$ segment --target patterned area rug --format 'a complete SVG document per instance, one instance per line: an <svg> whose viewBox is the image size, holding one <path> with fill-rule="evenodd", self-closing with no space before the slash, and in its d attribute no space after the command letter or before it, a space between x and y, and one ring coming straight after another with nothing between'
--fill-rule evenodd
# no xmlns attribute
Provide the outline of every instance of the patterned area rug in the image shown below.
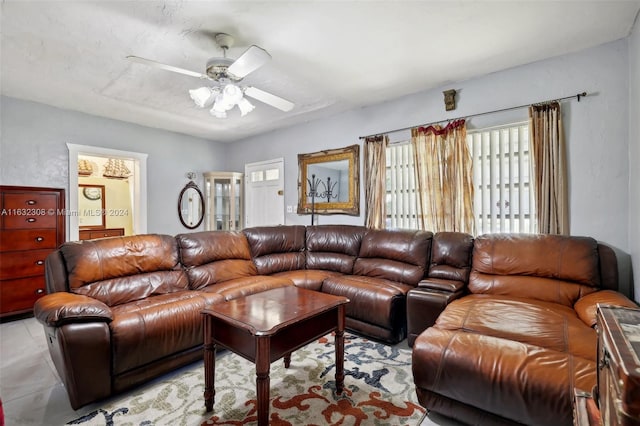
<svg viewBox="0 0 640 426"><path fill-rule="evenodd" d="M290 369L285 369L281 360L272 363L270 373L270 426L327 425L419 425L426 411L417 402L411 371L411 350L405 347L388 346L346 333L345 338L345 389L342 395L335 395L335 356L333 335L328 335L292 353ZM158 425L247 425L256 424L255 368L253 364L228 351L218 351L216 360L215 395L214 411L205 414L203 397L204 383L204 370L202 362L194 364L137 389L131 394L111 399L97 409L93 408L89 413L67 423L71 425L143 426Z"/></svg>

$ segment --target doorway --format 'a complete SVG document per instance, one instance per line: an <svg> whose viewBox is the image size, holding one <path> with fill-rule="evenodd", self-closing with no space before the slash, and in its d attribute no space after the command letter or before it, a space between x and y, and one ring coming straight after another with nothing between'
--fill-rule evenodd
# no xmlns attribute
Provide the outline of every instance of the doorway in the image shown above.
<svg viewBox="0 0 640 426"><path fill-rule="evenodd" d="M245 227L284 225L285 218L284 185L284 158L269 160L261 162L251 163L245 165L245 199L246 203L245 216Z"/></svg>
<svg viewBox="0 0 640 426"><path fill-rule="evenodd" d="M79 186L85 178L79 177L80 164L84 167L87 163L81 160L87 160L96 159L95 163L108 163L109 159L114 164L124 164L129 171L130 175L127 179L126 187L128 186L131 211L126 211L130 216L131 223L129 234L143 234L147 232L147 204L146 200L147 188L147 179L146 166L147 154L90 146L71 144L67 144L69 152L69 184L68 225L69 233L67 237L68 241L75 241L79 239L81 218L79 214ZM113 210L115 216L124 214L128 207L118 207ZM103 213L108 215L110 209L106 209ZM122 181L119 186L126 185ZM119 187L115 183L114 188ZM110 218L117 221L115 217ZM108 221L110 217L104 219Z"/></svg>

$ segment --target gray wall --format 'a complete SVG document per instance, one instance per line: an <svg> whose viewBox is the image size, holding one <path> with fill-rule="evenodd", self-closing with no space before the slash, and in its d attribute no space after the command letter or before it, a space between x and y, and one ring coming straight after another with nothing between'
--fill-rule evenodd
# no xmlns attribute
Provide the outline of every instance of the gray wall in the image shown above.
<svg viewBox="0 0 640 426"><path fill-rule="evenodd" d="M180 224L177 215L177 200L179 192L188 181L184 174L189 171L201 172L224 169L226 145L179 134L57 108L37 103L6 97L0 97L1 136L0 141L0 184L7 185L39 186L65 188L68 195L68 151L65 143L96 146L148 154L148 196L147 200L148 218L147 232L173 234L189 231ZM199 184L202 189L202 175Z"/></svg>
<svg viewBox="0 0 640 426"><path fill-rule="evenodd" d="M629 40L629 73L630 77L629 82L630 93L629 100L629 165L630 169L629 184L629 200L630 204L629 215L629 243L633 269L635 297L635 301L640 301L640 25L637 18L633 32Z"/></svg>

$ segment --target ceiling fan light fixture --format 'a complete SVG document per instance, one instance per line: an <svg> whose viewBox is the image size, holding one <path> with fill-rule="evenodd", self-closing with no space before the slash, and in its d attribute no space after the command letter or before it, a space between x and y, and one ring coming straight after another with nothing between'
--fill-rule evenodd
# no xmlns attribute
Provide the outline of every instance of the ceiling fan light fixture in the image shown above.
<svg viewBox="0 0 640 426"><path fill-rule="evenodd" d="M230 83L225 86L222 92L225 102L231 105L235 105L242 100L243 94L242 89L235 85Z"/></svg>
<svg viewBox="0 0 640 426"><path fill-rule="evenodd" d="M255 109L255 106L245 98L242 98L238 103L237 105L240 110L242 118L244 116Z"/></svg>
<svg viewBox="0 0 640 426"><path fill-rule="evenodd" d="M215 91L208 87L201 87L197 89L188 90L191 98L197 106L203 108L208 106L212 104L215 98Z"/></svg>

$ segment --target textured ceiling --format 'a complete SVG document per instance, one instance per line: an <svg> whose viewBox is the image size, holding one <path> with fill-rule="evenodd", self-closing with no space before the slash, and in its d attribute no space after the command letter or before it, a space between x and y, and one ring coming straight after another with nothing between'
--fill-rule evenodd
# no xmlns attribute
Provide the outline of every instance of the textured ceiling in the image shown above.
<svg viewBox="0 0 640 426"><path fill-rule="evenodd" d="M602 44L628 36L640 7L640 1L347 1L94 1L31 1L3 0L1 8L1 88L4 95L228 143L260 133L379 102L480 75ZM296 108L286 113L256 101L256 109L242 119L235 108L227 119L216 119L192 103L187 90L203 86L201 80L126 61L126 55L135 55L203 73L207 59L222 54L211 38L217 32L230 33L237 41L227 54L234 59L253 43L267 50L274 58L243 81L295 102Z"/></svg>

